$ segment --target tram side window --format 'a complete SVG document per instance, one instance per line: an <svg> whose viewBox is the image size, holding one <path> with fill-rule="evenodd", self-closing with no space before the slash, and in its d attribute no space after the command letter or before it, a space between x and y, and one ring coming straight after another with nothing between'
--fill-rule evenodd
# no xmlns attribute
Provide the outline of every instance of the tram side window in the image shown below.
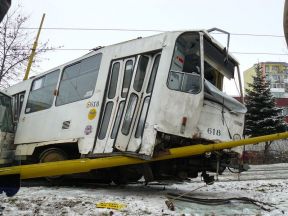
<svg viewBox="0 0 288 216"><path fill-rule="evenodd" d="M115 97L117 88L117 84L119 73L120 68L120 64L121 63L117 62L113 64L111 78L109 84L108 97L109 99L113 99Z"/></svg>
<svg viewBox="0 0 288 216"><path fill-rule="evenodd" d="M89 98L93 95L99 71L102 54L98 54L87 58L77 63L64 68L60 84L57 98L56 102L56 106L62 105Z"/></svg>
<svg viewBox="0 0 288 216"><path fill-rule="evenodd" d="M28 99L25 111L26 113L30 113L47 109L51 107L53 102L54 96L54 90L56 89L56 85L58 80L60 70L56 70L56 71L50 73L33 81L30 93Z"/></svg>
<svg viewBox="0 0 288 216"><path fill-rule="evenodd" d="M176 41L173 57L169 74L167 84L170 89L189 93L196 94L200 92L201 88L201 70L200 47L200 37L198 33L185 33L180 36Z"/></svg>
<svg viewBox="0 0 288 216"><path fill-rule="evenodd" d="M123 80L123 84L122 88L121 95L122 98L126 98L128 93L128 91L132 77L133 73L133 62L132 60L128 60L125 65L124 75Z"/></svg>
<svg viewBox="0 0 288 216"><path fill-rule="evenodd" d="M25 92L26 91L22 92L16 94L12 96L12 106L13 120L16 122L18 122L19 118L22 108L22 107L24 100Z"/></svg>
<svg viewBox="0 0 288 216"><path fill-rule="evenodd" d="M145 56L141 56L139 61L137 69L133 86L136 91L140 92L142 88L146 72L147 66L148 66L149 58Z"/></svg>
<svg viewBox="0 0 288 216"><path fill-rule="evenodd" d="M122 130L121 130L124 135L128 135L132 124L132 122L134 115L138 100L138 98L136 94L132 93L131 95L128 103L128 107L126 113L124 117L124 121L123 123Z"/></svg>
<svg viewBox="0 0 288 216"><path fill-rule="evenodd" d="M10 132L10 133L14 132L14 128L12 120L11 105L11 100L8 96L1 94L0 95L0 130L3 132Z"/></svg>

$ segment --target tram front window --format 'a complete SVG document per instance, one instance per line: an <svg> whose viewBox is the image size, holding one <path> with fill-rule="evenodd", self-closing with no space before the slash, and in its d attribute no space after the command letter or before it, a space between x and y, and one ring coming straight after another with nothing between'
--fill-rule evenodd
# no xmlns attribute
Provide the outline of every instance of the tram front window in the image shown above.
<svg viewBox="0 0 288 216"><path fill-rule="evenodd" d="M170 89L189 93L196 94L201 91L201 70L200 47L200 37L199 33L193 32L185 33L178 37L176 41L172 62L170 70L167 84Z"/></svg>
<svg viewBox="0 0 288 216"><path fill-rule="evenodd" d="M221 49L214 44L209 38L204 37L203 39L204 57L204 78L219 89L221 91L223 87L223 81L224 77L230 79L234 78L234 69L237 65L237 64L233 59L228 56L227 55L226 50Z"/></svg>

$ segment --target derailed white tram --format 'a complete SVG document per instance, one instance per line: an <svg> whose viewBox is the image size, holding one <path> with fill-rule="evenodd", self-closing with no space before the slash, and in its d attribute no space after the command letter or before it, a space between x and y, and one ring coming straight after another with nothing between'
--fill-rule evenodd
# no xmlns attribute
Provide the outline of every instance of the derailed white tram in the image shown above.
<svg viewBox="0 0 288 216"><path fill-rule="evenodd" d="M83 157L101 157L117 155L128 155L148 160L156 155L162 154L169 148L202 143L210 143L242 138L244 124L245 106L222 92L224 78L233 79L238 63L232 56L227 54L225 49L213 39L206 30L184 32L182 31L168 32L149 37L137 39L97 49L82 57L60 66L15 85L5 90L6 94L12 96L13 119L17 124L13 146L16 151L16 155L22 159L23 163L33 163L72 159ZM186 158L155 162L144 165L137 165L100 170L105 175L98 175L109 181L111 179L119 183L123 183L136 180L143 175L147 180L158 179L178 179L197 176L198 172L222 172L235 154L229 151L221 151L206 155L202 155ZM6 139L14 138L8 135ZM5 143L12 143L11 139ZM0 149L5 149L3 144Z"/></svg>

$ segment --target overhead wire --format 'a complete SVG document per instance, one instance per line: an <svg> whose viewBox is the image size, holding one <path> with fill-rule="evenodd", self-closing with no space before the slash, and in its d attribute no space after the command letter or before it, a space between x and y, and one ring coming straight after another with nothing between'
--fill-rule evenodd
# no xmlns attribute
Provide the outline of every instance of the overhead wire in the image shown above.
<svg viewBox="0 0 288 216"><path fill-rule="evenodd" d="M259 52L240 52L230 51L232 52L228 52L233 54L248 55L284 55L282 56L288 55L288 53L273 53Z"/></svg>
<svg viewBox="0 0 288 216"><path fill-rule="evenodd" d="M288 53L276 53L260 52L243 52L233 51L228 52L233 54L248 55L278 55L287 56L288 54ZM49 48L45 49L41 49L41 50L46 51L78 51L91 51L94 49L92 48ZM28 50L32 50L30 49L13 49L16 50L23 51ZM0 50L4 50L2 49L0 48ZM37 50L39 50L38 48Z"/></svg>
<svg viewBox="0 0 288 216"><path fill-rule="evenodd" d="M123 28L89 28L71 27L44 27L41 29L46 30L58 30L77 31L114 31L141 32L159 32L159 33L171 31L173 30L154 29L143 29ZM244 33L229 33L232 35L239 36L243 36L262 37L269 37L284 38L284 35L266 34L262 34ZM19 29L32 30L36 30L39 28L33 27L22 27ZM210 33L213 34L224 34L219 32L213 32L215 33ZM178 30L181 31L183 30Z"/></svg>
<svg viewBox="0 0 288 216"><path fill-rule="evenodd" d="M89 28L69 27L44 27L41 29L46 30L51 30L82 31L112 31L133 32L156 32L160 33L169 31L170 30L152 29L143 29L123 28ZM246 55L266 55L283 56L287 56L288 54L288 53L283 53L263 52L247 52L231 51L229 52L233 54ZM237 36L241 36L262 37L270 37L279 38L283 38L285 37L281 35L269 34L263 34L243 33L229 33L232 35ZM94 49L84 48L55 48L53 49L44 49L44 51L54 50L57 51L90 51ZM36 30L39 28L33 27L22 27L19 29L32 30ZM214 32L210 34L222 34L224 33L218 32ZM25 49L18 49L21 50L27 50Z"/></svg>
<svg viewBox="0 0 288 216"><path fill-rule="evenodd" d="M158 32L160 33L170 31L168 30L150 29L137 29L113 28L85 28L67 27L44 27L43 30L60 30L77 31L116 31L133 32ZM36 30L39 28L33 27L22 27L19 29L32 30Z"/></svg>
<svg viewBox="0 0 288 216"><path fill-rule="evenodd" d="M260 34L244 33L230 33L231 35L238 36L244 36L259 37L271 37L280 38L284 38L284 35L280 35L268 34ZM221 34L223 33L219 33L215 32L217 33L210 33L213 34Z"/></svg>

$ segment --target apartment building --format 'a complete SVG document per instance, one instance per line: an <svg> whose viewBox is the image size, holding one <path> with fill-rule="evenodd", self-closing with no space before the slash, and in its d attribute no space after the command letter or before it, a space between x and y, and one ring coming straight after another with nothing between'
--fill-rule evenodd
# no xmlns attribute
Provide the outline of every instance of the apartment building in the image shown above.
<svg viewBox="0 0 288 216"><path fill-rule="evenodd" d="M267 77L265 78L270 81L271 92L276 99L276 104L277 106L282 108L283 110L283 114L285 117L286 122L288 123L288 63L284 62L260 62L259 64L261 65L262 69L262 73L263 77ZM246 89L250 89L250 88L247 83L253 83L253 78L251 77L256 75L255 68L256 63L252 68L250 68L244 71L244 93Z"/></svg>
<svg viewBox="0 0 288 216"><path fill-rule="evenodd" d="M271 87L271 92L275 98L288 98L288 63L284 62L260 62L259 64L261 65L262 69L263 77L265 76L268 81L269 79ZM255 68L254 70L255 64L254 66L245 71L244 72L244 87L245 89L249 89L248 83L252 83L253 81L252 76L255 76Z"/></svg>

